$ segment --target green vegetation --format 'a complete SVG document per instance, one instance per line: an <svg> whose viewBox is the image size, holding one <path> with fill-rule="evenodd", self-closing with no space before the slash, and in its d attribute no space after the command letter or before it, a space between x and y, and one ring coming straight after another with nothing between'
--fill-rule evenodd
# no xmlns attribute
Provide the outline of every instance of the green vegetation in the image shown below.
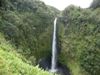
<svg viewBox="0 0 100 75"><path fill-rule="evenodd" d="M93 0L93 2L90 7L91 8L96 8L100 7L100 0Z"/></svg>
<svg viewBox="0 0 100 75"><path fill-rule="evenodd" d="M51 75L51 74L38 68L39 67L33 67L33 65L36 65L39 59L43 57L46 57L50 55L51 45L51 38L53 23L54 16L58 14L55 14L55 12L56 12L60 13L58 12L60 11L52 7L48 6L47 6L42 2L38 0L0 0L0 75Z"/></svg>
<svg viewBox="0 0 100 75"><path fill-rule="evenodd" d="M15 48L20 48L21 50L16 51L20 53L23 55L28 59L30 59L35 56L36 57L36 61L42 57L45 57L50 55L51 45L51 39L53 38L51 38L53 22L54 17L55 13L56 12L60 13L59 12L58 10L52 7L48 6L46 6L43 2L36 0L1 0L0 13L0 32L1 32L6 36L4 37L8 40L11 40L9 41L17 47ZM44 40L45 38L45 42Z"/></svg>
<svg viewBox="0 0 100 75"><path fill-rule="evenodd" d="M60 50L61 48L61 52L59 56L59 61L63 64L67 66L70 70L71 75L99 75L100 73L100 24L100 1L98 0L94 0L89 9L83 9L79 7L76 7L72 5L66 8L65 9L65 10L61 12L55 8L50 6L45 5L44 3L38 0L0 0L0 75L52 75L52 74L40 69L36 65L40 58L46 57L50 56L51 52L51 48L53 25L54 17L59 15L60 13L60 18L59 16L57 22L58 36L57 34L58 40L58 46Z"/></svg>
<svg viewBox="0 0 100 75"><path fill-rule="evenodd" d="M45 71L38 68L38 66L34 67L30 64L29 66L29 61L28 61L21 55L17 53L15 48L11 45L10 44L9 42L4 39L3 35L0 34L0 75L53 75Z"/></svg>
<svg viewBox="0 0 100 75"><path fill-rule="evenodd" d="M99 26L100 22L100 8L94 9L82 9L78 7L76 7L72 5L65 9L62 13L64 17L62 17L61 21L60 19L60 23L62 23L63 27L63 29L62 29L64 33L59 35L61 46L61 50L60 59L59 59L61 63L65 64L70 68L72 75L99 75L100 73L100 24Z"/></svg>

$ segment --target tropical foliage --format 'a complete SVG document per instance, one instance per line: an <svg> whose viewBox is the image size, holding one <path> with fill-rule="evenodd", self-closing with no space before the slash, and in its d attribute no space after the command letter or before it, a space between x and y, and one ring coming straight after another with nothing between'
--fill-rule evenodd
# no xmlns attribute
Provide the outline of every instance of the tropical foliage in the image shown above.
<svg viewBox="0 0 100 75"><path fill-rule="evenodd" d="M70 70L71 75L99 75L100 73L100 1L98 0L94 0L90 7L91 8L84 9L72 5L66 8L61 12L55 8L50 6L45 5L44 3L38 0L0 0L0 75L53 75L39 68L36 65L39 60L44 57L49 57L51 54L51 48L53 25L54 18L59 15L57 22L57 37L58 43L57 41L59 52L59 62L67 66Z"/></svg>
<svg viewBox="0 0 100 75"><path fill-rule="evenodd" d="M63 14L64 18L63 16L60 21L61 21L63 26L64 34L62 34L62 37L59 37L61 42L61 47L62 51L61 49L60 61L65 64L69 65L69 66L72 71L73 75L77 75L77 74L84 75L88 75L83 73L85 72L80 72L81 71L85 71L89 73L91 75L99 75L100 71L100 38L99 40L100 36L100 8L94 9L81 9L80 7L76 7L72 5L73 6L70 6L64 10L62 14ZM78 73L75 74L74 71L74 70L77 70ZM76 65L77 63L78 69L79 67L78 71ZM70 65L73 64L73 66ZM60 32L59 34L61 35ZM74 68L72 67L75 66ZM63 18L65 19L62 19ZM76 69L75 68L76 66Z"/></svg>
<svg viewBox="0 0 100 75"><path fill-rule="evenodd" d="M0 34L0 75L53 75L45 71L38 68L38 66L34 67L30 64L29 65L30 62L26 60L23 56L17 53L15 48L7 41L4 39L3 35Z"/></svg>
<svg viewBox="0 0 100 75"><path fill-rule="evenodd" d="M23 55L25 55L25 57L29 59L29 57L35 56L37 60L41 57L44 57L49 55L50 54L51 46L51 40L52 38L50 37L52 33L52 29L53 21L55 13L56 12L58 11L59 12L58 10L49 6L46 6L43 2L36 0L1 0L0 13L0 32L4 33L6 39L8 40L16 46L16 48L21 48L22 50L17 51ZM42 40L46 39L45 40L45 41Z"/></svg>
<svg viewBox="0 0 100 75"><path fill-rule="evenodd" d="M100 7L100 0L93 0L93 1L90 7L92 8L96 8Z"/></svg>

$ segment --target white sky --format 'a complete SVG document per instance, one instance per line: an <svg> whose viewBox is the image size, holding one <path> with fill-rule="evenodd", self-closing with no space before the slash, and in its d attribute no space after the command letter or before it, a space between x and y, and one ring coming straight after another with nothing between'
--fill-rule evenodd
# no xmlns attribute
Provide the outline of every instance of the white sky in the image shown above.
<svg viewBox="0 0 100 75"><path fill-rule="evenodd" d="M89 7L91 3L93 0L40 0L46 3L45 4L53 6L59 9L59 10L63 10L63 9L71 4L78 6L82 7L80 8L85 8Z"/></svg>

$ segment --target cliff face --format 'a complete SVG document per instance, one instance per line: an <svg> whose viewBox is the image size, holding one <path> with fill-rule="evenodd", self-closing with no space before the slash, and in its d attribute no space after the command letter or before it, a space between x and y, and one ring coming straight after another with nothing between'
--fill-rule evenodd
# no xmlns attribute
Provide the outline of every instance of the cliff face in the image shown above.
<svg viewBox="0 0 100 75"><path fill-rule="evenodd" d="M67 64L72 71L72 75L88 75L83 73L88 72L91 75L98 75L100 70L100 65L99 61L100 57L99 58L100 54L100 49L99 51L100 45L100 24L99 26L100 20L100 10L99 6L97 9L82 9L78 7L72 6L70 6L66 8L62 13L63 16L62 17L60 20L59 27L60 25L59 30L60 30L59 34L61 51L60 60L62 63ZM85 72L81 72L82 70L83 69L84 71L85 69ZM81 68L83 68L81 70L80 68ZM76 66L77 64L77 68ZM99 67L96 67L97 66Z"/></svg>
<svg viewBox="0 0 100 75"><path fill-rule="evenodd" d="M18 53L17 52L18 48L17 50L13 45L14 44L12 44L8 41L5 39L4 38L3 34L0 33L0 75L34 75L32 74L37 75L54 75L50 73L43 70L39 68L37 67L39 66L34 66L29 62L31 61L26 60L24 56ZM35 63L34 57L31 59L34 60Z"/></svg>
<svg viewBox="0 0 100 75"><path fill-rule="evenodd" d="M11 43L15 45L17 48L21 48L24 50L22 51L17 51L19 52L29 58L29 57L34 55L38 60L41 57L48 56L46 55L50 54L51 46L51 38L52 40L51 36L52 32L53 22L55 15L57 15L59 12L60 11L52 7L46 5L42 2L38 0L1 0L0 3L1 3L0 6L0 32L4 33L6 39L11 41Z"/></svg>
<svg viewBox="0 0 100 75"><path fill-rule="evenodd" d="M61 63L69 67L70 71L72 75L89 75L87 74L94 75L98 75L100 72L100 26L100 11L99 2L97 2L98 4L96 8L94 9L92 8L84 9L77 7L73 6L73 5L66 8L65 9L65 10L61 12L55 8L50 6L45 5L44 3L38 0L0 0L0 34L3 34L5 39L7 42L9 41L8 45L5 44L2 38L0 40L0 51L6 55L5 53L9 53L10 49L11 51L13 50L19 53L29 60L27 63L29 63L35 65L36 62L41 58L50 56L51 50L52 35L53 27L53 23L55 16L59 16L60 13L60 17L58 17L57 24L57 40L59 52L60 54L59 59L60 63ZM0 53L3 58L5 59L6 57L4 56ZM8 52L6 51L7 47L9 49ZM11 44L11 47L9 47L9 44ZM3 61L1 58L0 61ZM92 6L94 7L92 2ZM25 61L27 60L21 59ZM13 54L13 51L12 53L9 54ZM17 57L16 55L14 58L14 60L16 56ZM94 0L94 4L95 2L95 0ZM10 59L9 62L11 61Z"/></svg>
<svg viewBox="0 0 100 75"><path fill-rule="evenodd" d="M38 68L39 67L35 67L32 65L36 65L38 60L43 57L46 57L50 55L51 49L52 30L53 25L53 21L55 17L55 15L58 15L60 11L52 7L46 5L42 2L38 0L0 0L0 75L33 75L51 75L51 74Z"/></svg>

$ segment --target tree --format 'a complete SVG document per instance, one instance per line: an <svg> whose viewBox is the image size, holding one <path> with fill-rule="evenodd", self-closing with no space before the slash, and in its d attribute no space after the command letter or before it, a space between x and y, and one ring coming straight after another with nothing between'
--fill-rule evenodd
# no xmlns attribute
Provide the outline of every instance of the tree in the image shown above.
<svg viewBox="0 0 100 75"><path fill-rule="evenodd" d="M100 0L93 0L92 4L91 4L90 8L96 8L100 7Z"/></svg>

